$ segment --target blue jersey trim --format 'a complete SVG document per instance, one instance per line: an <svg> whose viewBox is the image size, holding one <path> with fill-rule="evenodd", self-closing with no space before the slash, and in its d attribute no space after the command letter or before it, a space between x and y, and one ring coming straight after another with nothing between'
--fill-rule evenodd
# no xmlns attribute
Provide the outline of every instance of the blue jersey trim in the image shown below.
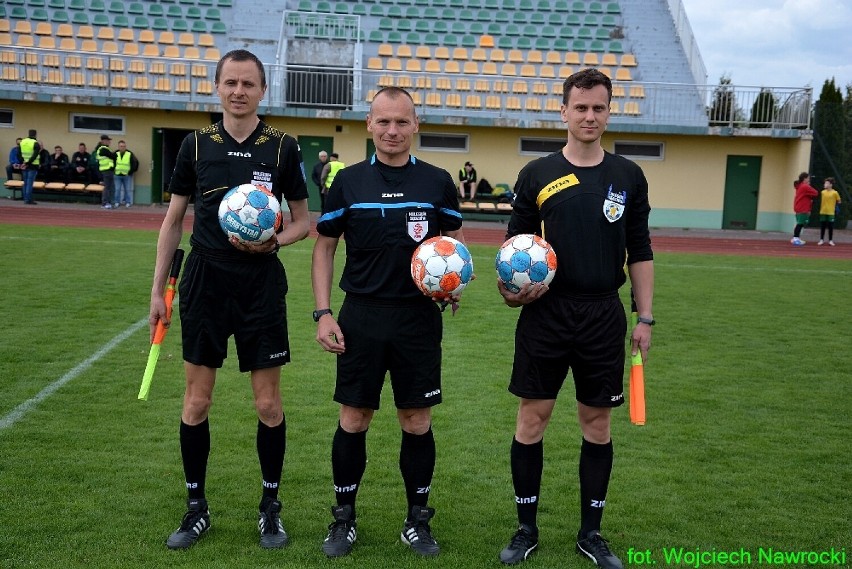
<svg viewBox="0 0 852 569"><path fill-rule="evenodd" d="M441 213L452 216L462 219L462 215L459 211L453 210L446 208L441 208L440 211Z"/></svg>
<svg viewBox="0 0 852 569"><path fill-rule="evenodd" d="M323 214L318 218L317 223L320 223L341 217L345 211L345 207L340 209Z"/></svg>
<svg viewBox="0 0 852 569"><path fill-rule="evenodd" d="M433 205L429 203L419 202L401 202L399 203L391 203L387 204L383 203L357 203L350 206L351 209L379 209L382 213L382 217L384 217L384 209L403 209L415 207L415 208L434 209Z"/></svg>

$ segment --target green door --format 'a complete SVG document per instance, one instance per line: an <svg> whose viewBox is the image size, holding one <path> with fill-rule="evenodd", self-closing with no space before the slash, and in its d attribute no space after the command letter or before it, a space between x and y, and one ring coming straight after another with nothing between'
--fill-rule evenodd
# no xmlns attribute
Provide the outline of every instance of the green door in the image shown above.
<svg viewBox="0 0 852 569"><path fill-rule="evenodd" d="M374 142L373 142L372 138L368 138L366 142L366 158L368 161L372 157L376 150Z"/></svg>
<svg viewBox="0 0 852 569"><path fill-rule="evenodd" d="M745 229L752 230L756 228L757 207L759 190L762 156L728 156L727 163L722 225L722 229Z"/></svg>
<svg viewBox="0 0 852 569"><path fill-rule="evenodd" d="M333 145L334 139L329 137L303 136L299 135L298 141L301 151L304 164L306 180L309 195L308 204L309 210L314 211L321 211L321 205L319 189L312 181L311 176L314 167L319 161L318 155L320 151L324 150L330 155L333 151Z"/></svg>

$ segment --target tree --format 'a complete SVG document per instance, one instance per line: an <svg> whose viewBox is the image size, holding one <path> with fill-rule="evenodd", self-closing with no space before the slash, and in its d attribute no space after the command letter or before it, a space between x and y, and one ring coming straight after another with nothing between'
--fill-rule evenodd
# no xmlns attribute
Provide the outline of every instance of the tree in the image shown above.
<svg viewBox="0 0 852 569"><path fill-rule="evenodd" d="M815 105L813 129L814 133L814 141L812 153L811 172L819 186L826 177L834 177L838 182L845 181L846 151L846 124L842 94L832 78L824 83L820 96ZM838 221L838 227L845 226L847 217L843 214ZM842 214L848 213L848 208L843 208Z"/></svg>
<svg viewBox="0 0 852 569"><path fill-rule="evenodd" d="M731 85L731 78L724 74L720 79L719 84L714 91L713 98L713 102L708 112L710 126L731 126L735 119L735 103L733 89Z"/></svg>
<svg viewBox="0 0 852 569"><path fill-rule="evenodd" d="M775 96L770 89L762 88L751 109L750 124L750 128L766 128L771 127L775 120L777 112L777 104Z"/></svg>

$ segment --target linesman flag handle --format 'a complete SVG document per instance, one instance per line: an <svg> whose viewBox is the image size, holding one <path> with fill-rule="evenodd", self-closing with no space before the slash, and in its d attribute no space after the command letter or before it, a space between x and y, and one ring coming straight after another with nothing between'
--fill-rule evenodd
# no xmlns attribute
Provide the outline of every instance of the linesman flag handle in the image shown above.
<svg viewBox="0 0 852 569"><path fill-rule="evenodd" d="M168 330L161 319L157 324L146 367L143 376L142 382L138 396L138 400L147 400L155 369L159 358L160 348ZM172 313L172 307L177 279L180 272L184 255L184 249L177 248L175 252L172 262L164 295L164 299L166 308L166 317L170 322Z"/></svg>
<svg viewBox="0 0 852 569"><path fill-rule="evenodd" d="M629 391L629 397L630 419L633 424L641 426L645 424L646 418L645 398L644 369L641 351L637 351L635 355L631 354L631 361ZM637 326L638 320L638 313L632 289L631 290L631 330Z"/></svg>

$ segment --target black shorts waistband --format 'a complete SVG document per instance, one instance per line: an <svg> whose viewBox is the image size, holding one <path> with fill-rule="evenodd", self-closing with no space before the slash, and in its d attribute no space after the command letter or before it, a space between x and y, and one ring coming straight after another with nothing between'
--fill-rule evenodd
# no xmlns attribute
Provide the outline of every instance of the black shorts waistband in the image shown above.
<svg viewBox="0 0 852 569"><path fill-rule="evenodd" d="M552 290L548 293L558 297L569 300L583 302L594 302L611 299L619 297L618 290L599 293L586 293L571 291L554 291Z"/></svg>
<svg viewBox="0 0 852 569"><path fill-rule="evenodd" d="M245 253L240 251L235 248L232 251L220 249L214 249L194 244L192 244L190 254L195 254L205 259L228 262L241 263L263 263L275 261L278 257L276 253L260 254Z"/></svg>
<svg viewBox="0 0 852 569"><path fill-rule="evenodd" d="M386 307L405 307L428 306L434 302L424 295L424 296L405 298L393 298L389 299L360 295L352 293L347 293L343 301L363 306Z"/></svg>

